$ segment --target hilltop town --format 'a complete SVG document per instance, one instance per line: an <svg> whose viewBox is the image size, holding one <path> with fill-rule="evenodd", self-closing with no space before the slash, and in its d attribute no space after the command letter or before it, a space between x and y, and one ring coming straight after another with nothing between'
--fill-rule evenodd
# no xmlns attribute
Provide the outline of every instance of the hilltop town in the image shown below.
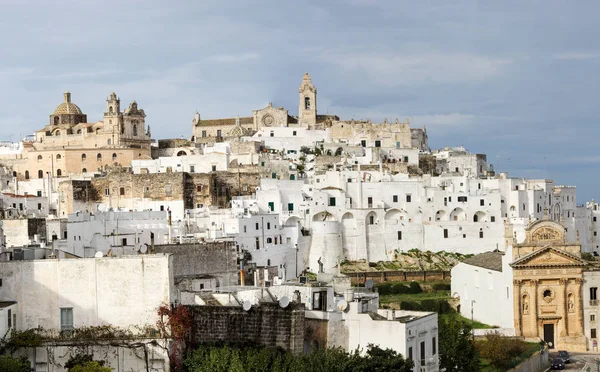
<svg viewBox="0 0 600 372"><path fill-rule="evenodd" d="M415 363L423 372L440 371L439 314L435 309L410 309L381 299L386 282L425 283L431 280L445 282L454 311L466 318L495 327L501 334L541 343L550 348L577 351L597 351L598 292L600 272L594 261L599 251L600 209L596 201L578 201L575 186L555 184L551 179L515 178L490 164L486 155L473 153L462 147L429 148L429 130L405 119L389 118L380 123L318 113L317 86L306 72L298 89L286 87L298 97L298 109L268 105L243 115L211 119L190 110L191 126L187 138L153 139L142 101L123 104L116 92L107 92L103 117L91 118L76 104L77 92L67 92L41 129L18 142L0 142L0 337L42 372L65 366L74 346L85 346L89 354L103 355L107 365L124 370L169 371L178 350L188 344L234 343L278 347L295 354L336 346L348 352L374 345L392 350ZM167 328L164 318L177 319L179 313L187 313L188 329L184 338ZM30 336L28 343L11 341L11 335Z"/></svg>

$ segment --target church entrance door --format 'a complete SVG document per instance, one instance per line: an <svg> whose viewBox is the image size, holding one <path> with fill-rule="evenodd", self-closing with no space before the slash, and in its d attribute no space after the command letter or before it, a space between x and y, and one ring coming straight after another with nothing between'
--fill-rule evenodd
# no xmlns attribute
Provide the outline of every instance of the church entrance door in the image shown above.
<svg viewBox="0 0 600 372"><path fill-rule="evenodd" d="M555 344L554 339L554 324L544 324L543 327L544 336L544 340L548 345L549 349L553 349Z"/></svg>

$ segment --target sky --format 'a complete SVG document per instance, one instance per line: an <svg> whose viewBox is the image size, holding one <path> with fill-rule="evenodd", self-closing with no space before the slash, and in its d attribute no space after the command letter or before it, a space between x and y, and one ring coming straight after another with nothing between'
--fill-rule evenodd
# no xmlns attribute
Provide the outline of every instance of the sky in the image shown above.
<svg viewBox="0 0 600 372"><path fill-rule="evenodd" d="M0 140L17 140L42 128L66 91L72 92L72 99L93 122L101 120L106 98L112 90L120 96L122 109L135 99L144 110L154 138L191 137L193 115L197 110L203 119L246 116L272 102L298 115L298 89L304 72L309 72L318 91L317 112L339 115L342 119L403 120L409 117L412 127L427 127L431 148L462 145L472 152L485 153L497 172L503 171L514 177L554 179L557 184L578 186L578 203L600 198L600 154L596 150L600 132L598 123L600 91L599 1L406 1L350 0L259 1L57 0L0 0Z"/></svg>

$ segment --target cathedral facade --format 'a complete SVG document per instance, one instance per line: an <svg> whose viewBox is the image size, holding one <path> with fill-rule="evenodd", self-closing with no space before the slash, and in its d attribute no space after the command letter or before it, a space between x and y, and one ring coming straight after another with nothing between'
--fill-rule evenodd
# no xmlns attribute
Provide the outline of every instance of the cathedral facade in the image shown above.
<svg viewBox="0 0 600 372"><path fill-rule="evenodd" d="M193 136L192 141L199 143L206 143L219 142L245 136L251 136L259 130L266 127L301 127L311 129L320 129L330 127L333 121L340 119L334 115L317 115L317 91L308 73L305 73L299 89L299 116L291 116L288 110L281 107L275 107L270 103L262 109L254 110L252 116L232 118L210 119L201 119L200 113L196 113L192 121Z"/></svg>

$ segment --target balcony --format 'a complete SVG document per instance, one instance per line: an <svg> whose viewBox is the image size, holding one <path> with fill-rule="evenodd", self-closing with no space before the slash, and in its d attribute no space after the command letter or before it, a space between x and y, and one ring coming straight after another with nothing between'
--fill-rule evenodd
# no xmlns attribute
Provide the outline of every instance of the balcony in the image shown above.
<svg viewBox="0 0 600 372"><path fill-rule="evenodd" d="M590 300L590 306L598 306L598 300Z"/></svg>

